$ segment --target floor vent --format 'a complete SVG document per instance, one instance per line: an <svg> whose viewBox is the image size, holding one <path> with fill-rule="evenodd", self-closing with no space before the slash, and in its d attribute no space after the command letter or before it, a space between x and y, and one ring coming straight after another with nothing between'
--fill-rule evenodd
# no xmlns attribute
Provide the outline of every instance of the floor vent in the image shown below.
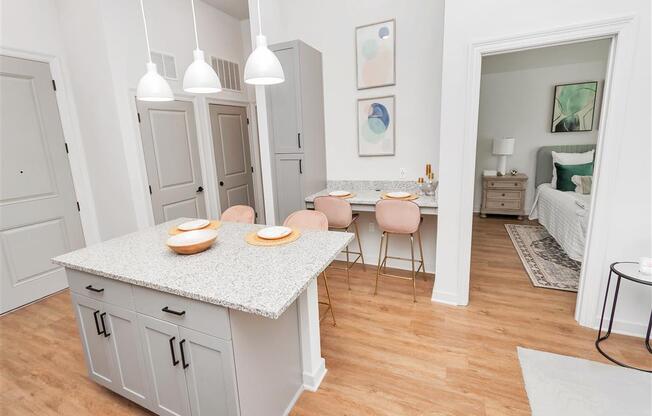
<svg viewBox="0 0 652 416"><path fill-rule="evenodd" d="M211 65L220 78L223 89L238 92L242 91L241 84L241 80L239 64L212 56L211 59Z"/></svg>
<svg viewBox="0 0 652 416"><path fill-rule="evenodd" d="M160 74L165 78L174 80L178 79L176 67L176 61L174 56L167 54L152 51L151 56L152 62L155 63Z"/></svg>

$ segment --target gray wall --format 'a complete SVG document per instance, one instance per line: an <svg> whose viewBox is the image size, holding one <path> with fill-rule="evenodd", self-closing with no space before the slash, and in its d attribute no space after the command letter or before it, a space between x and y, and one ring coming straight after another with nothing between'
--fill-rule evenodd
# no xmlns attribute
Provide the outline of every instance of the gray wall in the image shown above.
<svg viewBox="0 0 652 416"><path fill-rule="evenodd" d="M525 203L526 213L530 209L535 195L534 180L536 165L536 152L539 147L551 145L596 143L603 84L605 76L610 40L588 42L485 57L482 63L482 70L476 163L476 176L474 210L478 211L481 203L481 174L484 169L496 170L497 158L491 154L493 138L516 137L514 154L508 157L507 170L514 168L529 176ZM550 133L554 85L583 81L598 81L598 93L593 128L591 132L561 133Z"/></svg>

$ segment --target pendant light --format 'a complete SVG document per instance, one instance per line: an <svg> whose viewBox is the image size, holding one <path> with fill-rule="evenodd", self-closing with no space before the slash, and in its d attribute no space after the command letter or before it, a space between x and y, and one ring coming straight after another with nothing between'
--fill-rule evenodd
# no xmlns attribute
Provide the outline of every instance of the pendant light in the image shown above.
<svg viewBox="0 0 652 416"><path fill-rule="evenodd" d="M146 74L142 76L138 83L136 96L138 100L145 101L173 101L174 97L173 93L168 83L162 76L158 74L156 65L152 61L145 14L143 0L140 0L141 9L145 31L145 36L147 47L148 58Z"/></svg>
<svg viewBox="0 0 652 416"><path fill-rule="evenodd" d="M258 23L259 33L256 37L256 48L249 56L246 63L244 73L244 79L245 83L256 85L271 85L284 82L284 75L282 67L277 57L272 51L267 48L267 39L262 33L262 28L260 8L260 0L257 0Z"/></svg>
<svg viewBox="0 0 652 416"><path fill-rule="evenodd" d="M186 70L183 80L183 90L190 93L197 93L204 94L221 92L222 88L219 77L210 65L205 62L204 53L199 48L194 0L191 0L192 13L196 45L196 48L193 52L194 61Z"/></svg>

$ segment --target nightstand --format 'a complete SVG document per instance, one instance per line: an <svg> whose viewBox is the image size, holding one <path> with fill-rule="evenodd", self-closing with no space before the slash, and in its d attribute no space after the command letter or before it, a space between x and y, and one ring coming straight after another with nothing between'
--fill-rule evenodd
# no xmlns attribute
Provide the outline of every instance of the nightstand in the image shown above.
<svg viewBox="0 0 652 416"><path fill-rule="evenodd" d="M516 175L496 176L482 176L482 182L483 188L480 215L483 219L488 214L517 215L519 220L523 219L525 194L528 176L520 173Z"/></svg>

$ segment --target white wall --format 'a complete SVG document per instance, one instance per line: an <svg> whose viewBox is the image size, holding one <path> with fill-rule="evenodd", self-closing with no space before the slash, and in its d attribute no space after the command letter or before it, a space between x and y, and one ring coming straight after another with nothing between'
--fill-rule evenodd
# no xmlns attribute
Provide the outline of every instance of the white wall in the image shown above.
<svg viewBox="0 0 652 416"><path fill-rule="evenodd" d="M525 211L529 213L535 194L536 153L541 146L576 144L595 144L597 140L599 114L610 43L608 39L490 56L483 58L478 125L478 139L476 155L476 169L474 211L480 211L482 189L481 176L483 169L496 169L497 157L492 154L493 138L515 137L516 141L513 155L508 156L507 170L514 168L529 176L525 201ZM598 80L598 92L595 107L593 130L588 132L550 133L555 85L578 82Z"/></svg>
<svg viewBox="0 0 652 416"><path fill-rule="evenodd" d="M295 39L300 39L322 52L323 61L325 126L328 180L385 180L400 179L400 168L406 168L406 179L415 179L423 174L425 163L431 163L436 170L437 162L442 44L443 0L417 0L407 3L388 0L360 0L356 1L338 0L325 1L315 0L279 0L262 3L263 30L270 44ZM355 27L388 19L396 19L396 86L358 91L356 87ZM359 157L357 147L356 103L358 98L391 95L396 95L396 155L392 157Z"/></svg>
<svg viewBox="0 0 652 416"><path fill-rule="evenodd" d="M586 284L604 287L610 261L633 260L652 252L652 207L650 190L652 186L650 112L650 0L581 0L563 3L564 14L550 2L523 2L516 0L499 0L488 2L457 0L446 4L442 90L439 209L437 278L433 300L463 305L468 301L466 289L469 274L472 198L470 194L473 180L456 174L456 170L475 155L465 154L464 126L475 121L466 119L472 107L468 100L467 82L469 75L469 47L473 42L535 32L574 24L630 15L637 16L627 30L631 43L620 45L626 59L621 69L626 72L619 80L624 89L611 96L619 104L613 114L616 120L624 120L623 129L606 138L604 149L608 161L599 173L612 194L599 196L599 204L593 208L593 216L601 217L602 238L587 255L593 260ZM623 283L616 319L616 329L642 335L647 324L652 300L651 291ZM603 290L586 300L597 314ZM582 322L590 326L597 325L597 316Z"/></svg>

